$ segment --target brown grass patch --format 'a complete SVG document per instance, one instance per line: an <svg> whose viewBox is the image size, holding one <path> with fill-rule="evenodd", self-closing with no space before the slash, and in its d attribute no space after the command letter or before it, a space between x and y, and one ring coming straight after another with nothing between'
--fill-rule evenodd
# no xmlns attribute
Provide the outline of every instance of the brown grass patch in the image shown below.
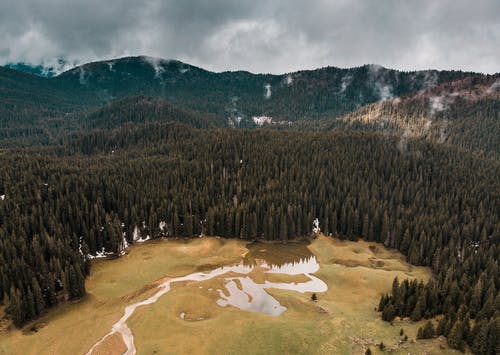
<svg viewBox="0 0 500 355"><path fill-rule="evenodd" d="M101 343L93 350L92 355L120 355L124 353L127 349L127 348L123 340L123 338L120 334L115 333L103 339L105 340Z"/></svg>

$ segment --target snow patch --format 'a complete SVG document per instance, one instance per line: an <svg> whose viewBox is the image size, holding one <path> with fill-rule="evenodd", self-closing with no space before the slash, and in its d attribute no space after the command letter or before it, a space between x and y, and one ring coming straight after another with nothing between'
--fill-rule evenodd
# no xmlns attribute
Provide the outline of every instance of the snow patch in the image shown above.
<svg viewBox="0 0 500 355"><path fill-rule="evenodd" d="M4 194L5 195L0 195L0 200L5 200L6 195Z"/></svg>
<svg viewBox="0 0 500 355"><path fill-rule="evenodd" d="M133 238L132 238L135 243L141 243L150 240L150 235L146 235L146 237L142 237L138 227L136 225L133 232Z"/></svg>
<svg viewBox="0 0 500 355"><path fill-rule="evenodd" d="M258 126L262 126L265 124L271 124L273 121L272 117L264 116L253 116L252 119L254 123Z"/></svg>
<svg viewBox="0 0 500 355"><path fill-rule="evenodd" d="M106 252L104 246L100 252L96 252L96 254L94 255L89 254L87 255L89 259L95 259L106 258L110 256L112 256L115 254L112 252Z"/></svg>
<svg viewBox="0 0 500 355"><path fill-rule="evenodd" d="M142 237L135 241L138 243L142 243L147 241L151 239L150 236L151 235L146 235L145 239L144 237L143 239Z"/></svg>
<svg viewBox="0 0 500 355"><path fill-rule="evenodd" d="M123 232L122 237L122 250L120 254L121 255L122 255L126 252L125 251L129 246L128 241L126 239L126 232Z"/></svg>
<svg viewBox="0 0 500 355"><path fill-rule="evenodd" d="M141 238L140 233L140 232L137 226L135 226L133 233L133 240L134 242L140 239Z"/></svg>
<svg viewBox="0 0 500 355"><path fill-rule="evenodd" d="M480 246L480 241L471 241L470 243L473 248L478 249Z"/></svg>
<svg viewBox="0 0 500 355"><path fill-rule="evenodd" d="M229 119L234 127L235 124L239 126L243 119L243 117L241 116L237 116L233 118L229 118Z"/></svg>
<svg viewBox="0 0 500 355"><path fill-rule="evenodd" d="M285 77L284 81L287 86L290 86L293 82L293 78L291 74L289 74Z"/></svg>
<svg viewBox="0 0 500 355"><path fill-rule="evenodd" d="M231 116L227 118L228 122L228 123L231 127L240 126L240 125L243 120L243 116L235 116L231 117Z"/></svg>
<svg viewBox="0 0 500 355"><path fill-rule="evenodd" d="M317 234L321 231L319 223L319 219L317 217L313 222L313 230L312 228L313 233Z"/></svg>
<svg viewBox="0 0 500 355"><path fill-rule="evenodd" d="M82 235L79 239L79 254L82 256L84 256L83 252L82 247L83 236Z"/></svg>

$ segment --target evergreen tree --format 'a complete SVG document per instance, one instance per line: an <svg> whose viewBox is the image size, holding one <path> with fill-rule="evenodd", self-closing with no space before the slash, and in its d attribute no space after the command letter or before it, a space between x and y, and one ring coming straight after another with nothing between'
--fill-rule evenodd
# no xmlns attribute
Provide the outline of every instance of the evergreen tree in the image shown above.
<svg viewBox="0 0 500 355"><path fill-rule="evenodd" d="M453 325L448 336L448 343L450 347L460 350L463 350L464 346L463 333L463 325L462 321L458 320L453 324Z"/></svg>
<svg viewBox="0 0 500 355"><path fill-rule="evenodd" d="M21 295L18 289L14 288L14 286L12 286L10 292L9 301L9 313L11 314L13 321L16 326L21 326L25 319L25 315L23 313L22 302Z"/></svg>

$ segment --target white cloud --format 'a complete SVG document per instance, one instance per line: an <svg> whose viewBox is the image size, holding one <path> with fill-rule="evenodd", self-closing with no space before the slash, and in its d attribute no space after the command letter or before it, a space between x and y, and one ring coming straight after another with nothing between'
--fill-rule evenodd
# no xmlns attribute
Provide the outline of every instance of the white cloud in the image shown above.
<svg viewBox="0 0 500 355"><path fill-rule="evenodd" d="M229 0L147 0L140 2L129 0L88 1L66 0L3 0L0 4L0 63L23 61L34 64L54 64L62 56L69 64L107 59L129 55L142 55L177 59L216 71L241 69L256 72L281 73L329 65L348 67L377 62L385 67L407 70L431 68L473 70L493 73L499 71L498 59L500 55L500 24L497 19L500 8L499 0L454 0L406 2L391 0L380 2L366 0L346 1L255 0L251 2L237 2Z"/></svg>

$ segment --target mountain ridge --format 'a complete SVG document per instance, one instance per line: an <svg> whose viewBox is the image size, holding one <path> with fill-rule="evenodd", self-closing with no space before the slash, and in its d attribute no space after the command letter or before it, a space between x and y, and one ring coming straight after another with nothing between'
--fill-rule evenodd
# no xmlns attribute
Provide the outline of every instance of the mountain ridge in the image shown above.
<svg viewBox="0 0 500 355"><path fill-rule="evenodd" d="M123 111L115 103L130 97L142 96L160 100L180 109L195 113L199 118L204 115L213 119L216 127L253 128L268 125L284 128L293 126L317 129L332 128L323 122L339 122L347 117L353 118L352 124L358 122L350 114L370 105L387 102L447 83L468 78L476 80L487 80L492 76L469 72L428 70L407 72L390 69L377 65L366 65L345 69L331 67L280 74L255 74L245 71L212 72L180 61L143 56L135 56L87 63L71 69L51 78L41 77L12 69L0 68L0 92L4 105L0 109L0 146L47 144L58 140L66 134L88 129L81 123L95 111L111 105L112 109L105 112L115 115ZM186 121L207 126L206 120L190 119Z"/></svg>
<svg viewBox="0 0 500 355"><path fill-rule="evenodd" d="M469 77L446 83L400 97L367 105L357 110L330 121L325 129L334 129L340 127L347 129L366 129L382 132L388 132L401 135L402 148L409 137L422 137L438 143L446 143L472 150L498 156L500 152L500 142L497 135L500 130L500 74L481 77Z"/></svg>
<svg viewBox="0 0 500 355"><path fill-rule="evenodd" d="M308 69L299 69L294 71L274 73L259 72L255 72L243 69L229 70L221 70L219 71L206 69L201 66L195 65L178 59L158 57L146 55L129 55L131 56L116 57L105 59L95 60L76 65L65 70L55 71L54 65L43 66L43 63L14 62L6 63L0 66L6 68L31 73L43 77L48 76L44 73L52 73L51 77L55 77L74 70L80 67L95 64L102 64L129 59L141 59L153 61L176 62L217 74L226 73L235 73L242 72L254 75L268 75L281 76L289 74L315 71L323 69L332 68L343 70L347 70L365 67L377 67L388 70L404 73L431 72L448 71L457 71L471 74L490 75L500 74L500 72L492 73L484 73L476 71L467 71L448 69L440 69L432 68L407 70L392 68L376 63L368 63L361 65L349 67L342 67L331 65ZM65 60L59 58L58 63L64 68L63 64L67 64Z"/></svg>

